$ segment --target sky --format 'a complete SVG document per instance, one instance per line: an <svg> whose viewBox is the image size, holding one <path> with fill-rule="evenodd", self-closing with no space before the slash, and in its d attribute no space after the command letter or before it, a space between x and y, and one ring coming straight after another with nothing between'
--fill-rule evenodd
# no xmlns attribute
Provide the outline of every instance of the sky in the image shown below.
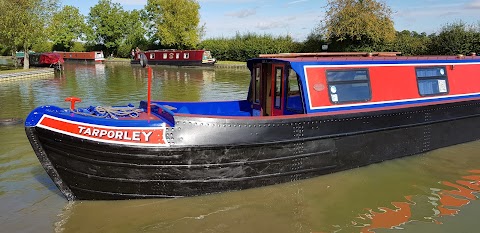
<svg viewBox="0 0 480 233"><path fill-rule="evenodd" d="M319 23L324 17L327 0L197 0L200 5L201 24L206 26L206 32L204 38L233 37L237 32L242 34L250 32L258 34L270 34L276 36L290 35L297 41L303 41ZM386 4L392 9L394 26L397 31L407 30L421 32L429 34L440 31L445 24L461 21L474 25L480 25L480 0L385 0ZM77 7L84 16L88 15L90 8L96 4L99 0L61 0L62 5L69 5ZM142 9L146 4L148 0L111 0L122 5L124 10Z"/></svg>

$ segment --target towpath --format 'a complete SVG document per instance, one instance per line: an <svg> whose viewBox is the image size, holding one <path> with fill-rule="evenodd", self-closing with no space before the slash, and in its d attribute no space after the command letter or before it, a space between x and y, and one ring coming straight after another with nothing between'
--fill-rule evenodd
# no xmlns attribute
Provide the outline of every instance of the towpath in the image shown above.
<svg viewBox="0 0 480 233"><path fill-rule="evenodd" d="M0 82L5 81L9 81L23 79L32 78L53 76L54 74L54 69L52 68L45 68L43 69L31 69L27 71L23 71L11 73L0 73Z"/></svg>

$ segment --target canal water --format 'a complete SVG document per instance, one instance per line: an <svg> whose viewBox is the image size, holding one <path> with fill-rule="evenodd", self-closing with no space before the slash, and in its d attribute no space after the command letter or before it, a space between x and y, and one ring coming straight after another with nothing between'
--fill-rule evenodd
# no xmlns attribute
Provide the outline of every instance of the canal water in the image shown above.
<svg viewBox="0 0 480 233"><path fill-rule="evenodd" d="M41 167L25 135L23 125L10 126L0 126L0 232L170 232L215 233L236 232L240 233L273 232L277 233L344 232L478 232L480 209L480 142L473 142L433 151L425 154L394 160L311 179L254 189L189 198L122 201L83 201L67 202ZM63 101L67 96L77 96L83 100L77 106L138 104L140 99L146 99L147 75L144 69L126 64L67 64L64 73L48 78L4 82L0 83L0 118L24 118L35 106L52 104L67 108L70 104ZM154 67L152 99L185 101L246 99L249 75L248 70L196 69L185 69Z"/></svg>

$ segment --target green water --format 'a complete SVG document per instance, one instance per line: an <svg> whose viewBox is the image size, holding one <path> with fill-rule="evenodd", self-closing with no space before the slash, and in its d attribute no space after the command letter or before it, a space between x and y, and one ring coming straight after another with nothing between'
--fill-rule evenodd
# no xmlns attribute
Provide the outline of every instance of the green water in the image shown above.
<svg viewBox="0 0 480 233"><path fill-rule="evenodd" d="M480 191L480 142L474 142L437 150L426 154L404 158L306 180L254 189L190 198L123 201L79 201L68 203L43 170L27 140L22 125L0 127L0 232L209 232L277 232L385 232L402 230L402 232L478 232L480 207L476 191ZM0 118L24 117L35 107L41 105L56 105L67 108L70 104L63 101L67 96L77 96L83 100L77 106L138 104L139 100L146 99L146 73L144 69L123 64L67 64L64 74L48 78L4 82L0 83ZM245 99L249 80L249 72L244 70L184 69L154 67L152 99L188 101Z"/></svg>

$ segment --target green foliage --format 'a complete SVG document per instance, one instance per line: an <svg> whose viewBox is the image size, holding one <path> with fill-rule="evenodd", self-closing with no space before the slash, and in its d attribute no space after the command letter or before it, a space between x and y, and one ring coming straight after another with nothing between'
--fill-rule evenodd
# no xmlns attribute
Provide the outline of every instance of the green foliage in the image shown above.
<svg viewBox="0 0 480 233"><path fill-rule="evenodd" d="M147 47L148 42L145 36L146 32L144 25L144 23L142 19L145 14L144 11L133 10L133 11L125 13L125 18L126 28L124 38L120 44L117 50L117 56L126 58L130 56L132 47L133 48L139 47L143 48Z"/></svg>
<svg viewBox="0 0 480 233"><path fill-rule="evenodd" d="M420 34L414 31L405 30L401 32L397 32L395 40L391 46L391 51L398 51L402 52L402 55L427 55L429 50L430 38L424 33Z"/></svg>
<svg viewBox="0 0 480 233"><path fill-rule="evenodd" d="M163 47L168 48L188 49L193 48L197 45L204 30L204 26L199 26L200 18L199 12L200 6L198 2L194 0L178 0L174 1L168 0L148 0L146 7L147 14L149 22L149 28L150 36L154 42L158 40Z"/></svg>
<svg viewBox="0 0 480 233"><path fill-rule="evenodd" d="M118 48L117 52L117 56L125 58L129 57L131 53L132 48L134 48L133 45L129 44L122 43Z"/></svg>
<svg viewBox="0 0 480 233"><path fill-rule="evenodd" d="M73 44L71 48L70 49L71 52L82 52L86 51L84 44L80 42L73 42Z"/></svg>
<svg viewBox="0 0 480 233"><path fill-rule="evenodd" d="M329 0L327 4L327 10L324 23L319 26L331 43L331 48L337 51L366 51L370 50L377 44L384 44L393 41L395 37L395 32L391 18L392 13L390 9L385 3L372 0Z"/></svg>
<svg viewBox="0 0 480 233"><path fill-rule="evenodd" d="M57 8L58 4L58 0L17 0L14 3L8 0L0 0L0 27L0 40L3 44L8 46L13 52L17 46L21 46L24 51L28 51L34 44L44 40L47 37L45 29L51 21L51 16ZM28 57L28 53L25 53L25 58L24 68L29 69Z"/></svg>
<svg viewBox="0 0 480 233"><path fill-rule="evenodd" d="M311 52L324 52L322 49L322 45L328 44L324 36L319 30L318 28L314 30L307 36L306 40L301 44L299 51L300 52L306 52L304 53Z"/></svg>
<svg viewBox="0 0 480 233"><path fill-rule="evenodd" d="M252 33L248 33L243 35L237 33L236 37L230 38L214 38L205 40L200 43L199 47L211 51L213 56L218 60L239 61L245 61L251 58L256 57L260 54L285 53L290 52L296 52L299 46L293 40L290 36L284 36L274 37L270 35L257 35Z"/></svg>
<svg viewBox="0 0 480 233"><path fill-rule="evenodd" d="M127 21L129 20L128 13L123 10L122 6L118 3L114 3L110 0L100 0L97 4L91 8L87 18L87 22L92 31L86 33L89 44L103 44L107 50L106 55L116 51L125 38L125 33L127 29Z"/></svg>
<svg viewBox="0 0 480 233"><path fill-rule="evenodd" d="M54 14L52 18L52 22L47 29L49 33L49 37L51 41L55 44L55 49L62 51L70 51L73 45L74 41L82 37L83 34L87 31L85 21L85 17L81 15L78 8L71 6L64 6L62 10Z"/></svg>
<svg viewBox="0 0 480 233"><path fill-rule="evenodd" d="M466 55L472 52L480 52L480 26L476 26L468 25L463 22L455 22L457 23L448 24L444 26L438 35L431 35L431 44L428 51L432 54L445 55L451 55L462 54Z"/></svg>
<svg viewBox="0 0 480 233"><path fill-rule="evenodd" d="M31 49L37 53L47 52L51 52L53 47L53 43L48 41L44 41L37 43L33 45Z"/></svg>
<svg viewBox="0 0 480 233"><path fill-rule="evenodd" d="M8 56L10 51L9 48L0 44L0 56Z"/></svg>

